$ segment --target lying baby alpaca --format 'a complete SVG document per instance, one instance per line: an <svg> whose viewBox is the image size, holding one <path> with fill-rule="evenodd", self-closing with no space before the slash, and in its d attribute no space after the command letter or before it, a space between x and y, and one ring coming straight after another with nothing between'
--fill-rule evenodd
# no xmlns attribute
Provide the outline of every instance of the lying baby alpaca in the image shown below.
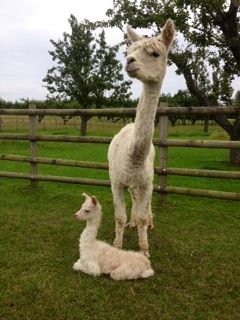
<svg viewBox="0 0 240 320"><path fill-rule="evenodd" d="M80 237L80 259L74 264L73 269L79 271L95 276L98 276L102 274L110 274L110 277L115 280L119 280L143 278L153 276L154 272L151 267L149 259L140 253L132 251L126 251L115 248L104 242L96 239L102 216L102 209L100 204L95 197L91 197L84 193L85 200L80 210L74 215L78 220L88 222Z"/></svg>

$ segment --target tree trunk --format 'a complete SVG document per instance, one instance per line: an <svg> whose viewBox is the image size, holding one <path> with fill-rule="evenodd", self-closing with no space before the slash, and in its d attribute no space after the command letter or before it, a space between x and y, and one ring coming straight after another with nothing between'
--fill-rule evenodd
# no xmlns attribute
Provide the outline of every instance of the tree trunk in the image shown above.
<svg viewBox="0 0 240 320"><path fill-rule="evenodd" d="M81 116L81 120L80 135L82 136L86 136L87 134L87 123L90 118L86 116Z"/></svg>
<svg viewBox="0 0 240 320"><path fill-rule="evenodd" d="M209 116L206 116L204 119L204 133L208 133L209 123Z"/></svg>
<svg viewBox="0 0 240 320"><path fill-rule="evenodd" d="M240 117L239 115L236 119L235 123L233 125L233 130L230 136L231 141L240 141ZM231 149L230 152L230 161L231 165L240 167L240 149Z"/></svg>
<svg viewBox="0 0 240 320"><path fill-rule="evenodd" d="M235 166L240 167L240 149L231 149L230 152L230 161L231 165Z"/></svg>

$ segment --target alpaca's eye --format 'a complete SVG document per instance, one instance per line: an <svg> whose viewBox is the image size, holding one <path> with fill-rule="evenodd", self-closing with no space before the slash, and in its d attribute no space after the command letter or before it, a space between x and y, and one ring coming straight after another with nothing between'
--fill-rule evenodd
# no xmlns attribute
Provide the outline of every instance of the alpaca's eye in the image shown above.
<svg viewBox="0 0 240 320"><path fill-rule="evenodd" d="M91 211L87 209L86 210L85 208L85 212L88 213Z"/></svg>
<svg viewBox="0 0 240 320"><path fill-rule="evenodd" d="M156 57L156 58L160 56L160 54L156 52L151 53L151 56Z"/></svg>

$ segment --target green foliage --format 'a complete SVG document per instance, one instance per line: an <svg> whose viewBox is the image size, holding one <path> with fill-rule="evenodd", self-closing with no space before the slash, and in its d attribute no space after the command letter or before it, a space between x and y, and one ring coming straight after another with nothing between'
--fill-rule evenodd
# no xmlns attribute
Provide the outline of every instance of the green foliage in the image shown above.
<svg viewBox="0 0 240 320"><path fill-rule="evenodd" d="M6 102L5 100L0 97L0 106L4 105Z"/></svg>
<svg viewBox="0 0 240 320"><path fill-rule="evenodd" d="M199 106L198 100L194 97L192 97L188 90L179 90L177 93L172 96L169 94L166 95L162 94L160 98L161 102L168 102L169 106L172 107L190 107ZM180 120L184 124L186 124L186 120L189 120L193 126L195 124L197 120L202 120L202 116L198 115L186 115L170 114L169 117L169 121L171 122L172 126L175 126L177 121Z"/></svg>
<svg viewBox="0 0 240 320"><path fill-rule="evenodd" d="M166 94L168 95L163 94L161 95L160 100L163 102L168 102L170 107L179 107L177 106L185 107L189 107L198 106L198 102L196 98L192 97L188 90L179 90L177 93L172 96L170 95L172 94Z"/></svg>
<svg viewBox="0 0 240 320"><path fill-rule="evenodd" d="M240 90L238 90L235 95L234 100L234 105L239 106L240 106Z"/></svg>
<svg viewBox="0 0 240 320"><path fill-rule="evenodd" d="M129 91L130 81L124 81L124 77L121 71L122 67L116 56L118 51L118 46L111 47L107 45L105 38L105 33L103 29L98 35L94 36L94 34L97 30L98 24L85 20L80 22L71 14L69 21L71 29L71 33L64 33L62 40L55 41L50 40L55 49L49 52L56 65L49 69L46 76L43 80L49 92L50 96L62 100L70 99L78 101L82 108L86 108L94 104L97 108L110 103L115 100L125 101L129 99L130 95Z"/></svg>
<svg viewBox="0 0 240 320"><path fill-rule="evenodd" d="M6 101L0 98L0 108L4 108L8 109L12 108L15 109L13 108L19 109L28 108L28 104L27 100L21 99L21 101L17 101L13 102L9 101Z"/></svg>

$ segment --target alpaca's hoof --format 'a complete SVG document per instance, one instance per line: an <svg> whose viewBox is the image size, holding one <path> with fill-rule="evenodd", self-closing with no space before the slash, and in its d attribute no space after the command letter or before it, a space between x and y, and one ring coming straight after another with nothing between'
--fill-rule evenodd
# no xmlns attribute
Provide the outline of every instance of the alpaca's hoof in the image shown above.
<svg viewBox="0 0 240 320"><path fill-rule="evenodd" d="M142 252L141 250L142 254L148 258L150 258L150 255L148 250L142 250Z"/></svg>
<svg viewBox="0 0 240 320"><path fill-rule="evenodd" d="M146 278L151 277L154 275L154 271L150 268L146 270L142 273L142 278Z"/></svg>
<svg viewBox="0 0 240 320"><path fill-rule="evenodd" d="M130 220L129 223L126 224L126 227L133 228L135 228L137 225L135 218L134 220Z"/></svg>
<svg viewBox="0 0 240 320"><path fill-rule="evenodd" d="M77 261L78 262L74 263L73 268L75 271L80 271L81 269L81 264Z"/></svg>
<svg viewBox="0 0 240 320"><path fill-rule="evenodd" d="M148 222L148 228L153 229L154 227L153 221L151 220L149 221Z"/></svg>
<svg viewBox="0 0 240 320"><path fill-rule="evenodd" d="M115 248L122 249L122 243L117 240L114 240L113 245Z"/></svg>

